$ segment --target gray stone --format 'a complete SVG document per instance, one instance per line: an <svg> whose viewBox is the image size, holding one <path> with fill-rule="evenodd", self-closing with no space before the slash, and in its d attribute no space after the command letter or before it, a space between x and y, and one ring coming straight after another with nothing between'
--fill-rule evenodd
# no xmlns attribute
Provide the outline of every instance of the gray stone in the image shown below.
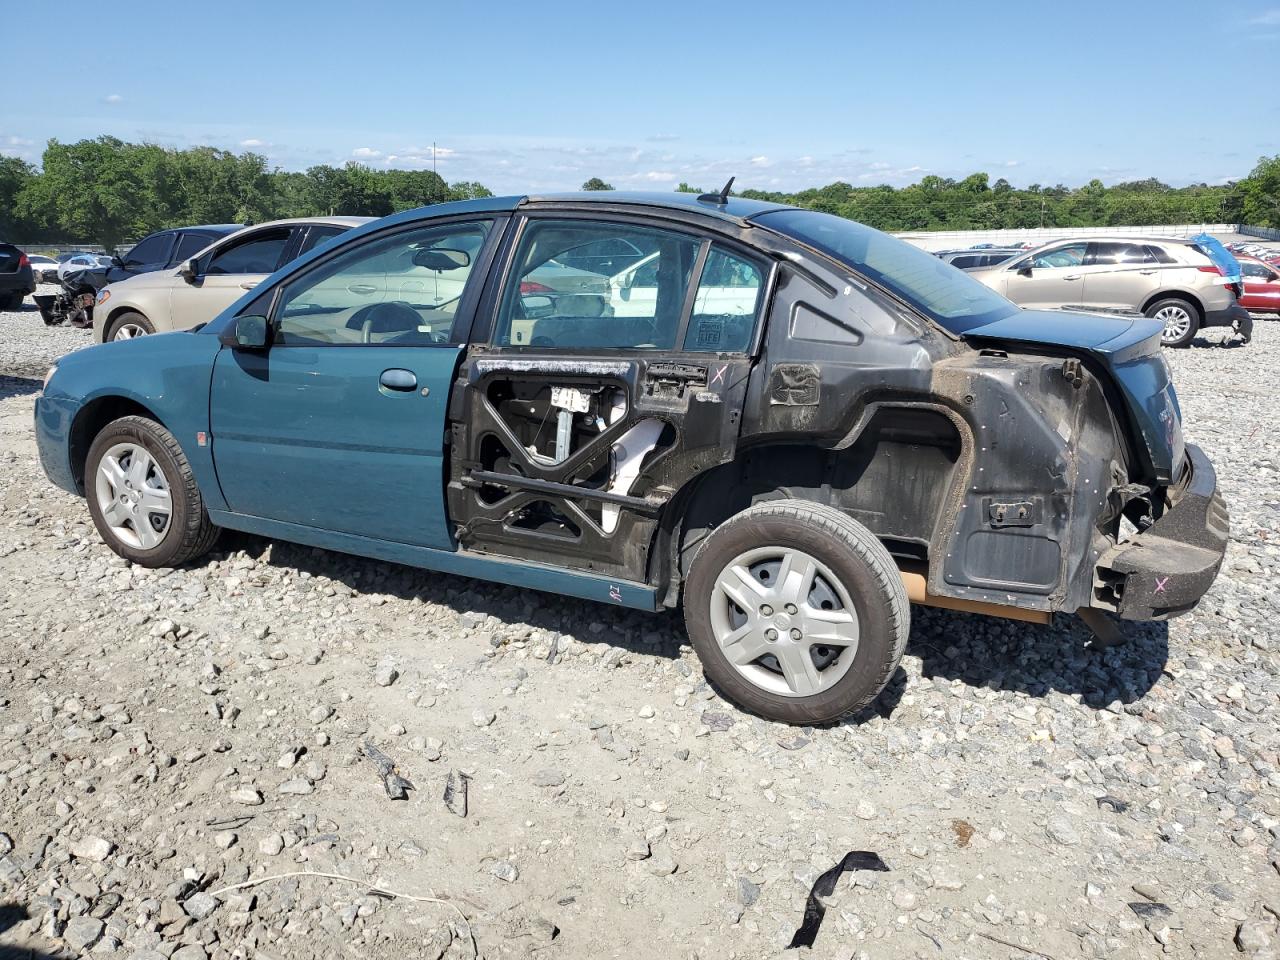
<svg viewBox="0 0 1280 960"><path fill-rule="evenodd" d="M556 787L562 785L565 781L565 776L563 772L553 768L544 768L536 772L533 779L534 785L540 787Z"/></svg>
<svg viewBox="0 0 1280 960"><path fill-rule="evenodd" d="M747 909L755 904L759 898L761 890L760 885L745 877L739 876L736 882L738 904Z"/></svg>
<svg viewBox="0 0 1280 960"><path fill-rule="evenodd" d="M519 871L516 865L506 860L498 860L489 864L487 869L490 874L510 884L519 878Z"/></svg>
<svg viewBox="0 0 1280 960"><path fill-rule="evenodd" d="M1062 846L1075 846L1081 842L1080 836L1069 819L1062 815L1049 818L1046 827L1046 832L1051 839Z"/></svg>
<svg viewBox="0 0 1280 960"><path fill-rule="evenodd" d="M219 905L217 898L206 892L201 891L192 895L182 905L185 912L195 921L199 921L207 917L215 911Z"/></svg>
<svg viewBox="0 0 1280 960"><path fill-rule="evenodd" d="M100 938L104 928L104 924L102 920L88 916L78 916L70 919L67 923L62 935L63 939L74 951L85 951L94 945Z"/></svg>
<svg viewBox="0 0 1280 960"><path fill-rule="evenodd" d="M104 862L115 849L114 843L103 838L92 836L88 836L74 842L71 847L71 852L76 858L93 862Z"/></svg>

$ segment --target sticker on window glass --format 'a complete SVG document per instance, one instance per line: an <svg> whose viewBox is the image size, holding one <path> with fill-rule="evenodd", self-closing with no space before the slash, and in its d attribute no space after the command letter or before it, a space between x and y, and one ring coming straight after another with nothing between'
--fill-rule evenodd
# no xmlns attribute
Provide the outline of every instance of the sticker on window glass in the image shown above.
<svg viewBox="0 0 1280 960"><path fill-rule="evenodd" d="M697 347L712 347L719 346L722 341L724 325L723 319L715 318L699 320L697 328L695 342Z"/></svg>

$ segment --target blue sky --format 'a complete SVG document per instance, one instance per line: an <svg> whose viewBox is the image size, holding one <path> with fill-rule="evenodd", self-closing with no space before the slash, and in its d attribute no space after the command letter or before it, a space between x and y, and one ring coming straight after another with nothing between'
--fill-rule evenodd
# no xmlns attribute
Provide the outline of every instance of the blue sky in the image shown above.
<svg viewBox="0 0 1280 960"><path fill-rule="evenodd" d="M847 3L547 2L221 2L213 6L135 1L91 9L72 51L62 8L55 7L5 52L7 77L28 79L25 97L8 97L0 111L0 151L37 161L48 137L66 141L103 134L179 147L201 144L259 152L286 170L355 159L372 166L431 167L434 141L439 172L449 180L478 180L500 193L574 188L593 175L622 188L669 189L682 179L707 189L736 174L739 188L794 189L842 180L858 185L910 183L929 173L957 178L981 169L1018 185L1157 177L1175 184L1224 181L1246 175L1260 155L1280 153L1280 101L1266 78L1280 57L1280 4L1264 2L941 2Z"/></svg>

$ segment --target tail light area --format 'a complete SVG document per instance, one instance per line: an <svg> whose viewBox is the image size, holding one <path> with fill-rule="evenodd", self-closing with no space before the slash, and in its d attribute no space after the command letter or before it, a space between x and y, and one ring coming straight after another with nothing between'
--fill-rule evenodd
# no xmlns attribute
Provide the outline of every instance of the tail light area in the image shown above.
<svg viewBox="0 0 1280 960"><path fill-rule="evenodd" d="M1215 264L1196 265L1197 271L1204 273L1212 274L1224 279L1222 285L1231 291L1237 301L1243 294L1242 284L1225 281L1226 275L1222 268Z"/></svg>

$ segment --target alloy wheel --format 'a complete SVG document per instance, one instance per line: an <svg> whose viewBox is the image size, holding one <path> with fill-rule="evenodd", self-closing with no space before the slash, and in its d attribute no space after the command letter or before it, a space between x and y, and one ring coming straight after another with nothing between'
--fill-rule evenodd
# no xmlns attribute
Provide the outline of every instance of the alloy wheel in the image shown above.
<svg viewBox="0 0 1280 960"><path fill-rule="evenodd" d="M127 322L120 325L116 330L112 338L117 341L131 339L136 337L145 336L147 332L140 324Z"/></svg>
<svg viewBox="0 0 1280 960"><path fill-rule="evenodd" d="M1161 336L1162 341L1166 343L1174 343L1185 337L1190 329L1192 318L1190 313L1187 309L1174 305L1168 305L1156 312L1153 318L1162 322L1164 326Z"/></svg>

